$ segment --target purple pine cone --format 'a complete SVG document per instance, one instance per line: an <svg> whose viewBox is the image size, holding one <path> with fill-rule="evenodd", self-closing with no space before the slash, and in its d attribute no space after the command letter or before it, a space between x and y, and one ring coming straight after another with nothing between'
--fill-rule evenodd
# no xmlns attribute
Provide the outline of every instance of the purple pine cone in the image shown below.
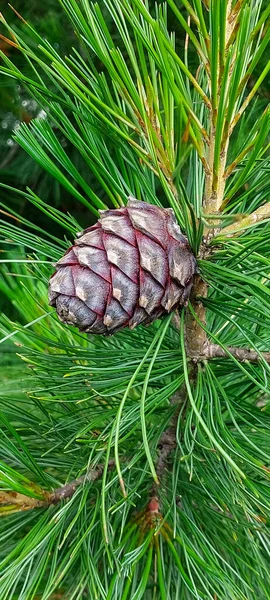
<svg viewBox="0 0 270 600"><path fill-rule="evenodd" d="M189 247L187 239L182 235L172 209L163 209L130 197L126 207L118 209L101 211L101 216L97 223L79 234L74 244L57 263L55 273L51 276L49 286L49 303L55 306L60 320L77 327L82 331L95 334L110 334L127 326L132 328L142 323L147 324L187 302L192 285L193 276L196 271L196 261Z"/></svg>

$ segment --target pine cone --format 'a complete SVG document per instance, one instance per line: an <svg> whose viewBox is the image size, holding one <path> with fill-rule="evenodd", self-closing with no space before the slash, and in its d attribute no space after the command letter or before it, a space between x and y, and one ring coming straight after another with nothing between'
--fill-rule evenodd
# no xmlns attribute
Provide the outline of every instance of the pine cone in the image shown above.
<svg viewBox="0 0 270 600"><path fill-rule="evenodd" d="M196 271L196 262L187 242L176 222L173 210L160 208L130 197L126 207L118 209L101 211L101 216L97 223L79 234L74 244L57 263L55 272L50 279L49 290L49 300L51 305L55 306L61 321L76 326L82 331L97 334L111 334L118 330L127 326L132 328L141 323L148 324L178 306L186 304L191 289L193 276Z"/></svg>

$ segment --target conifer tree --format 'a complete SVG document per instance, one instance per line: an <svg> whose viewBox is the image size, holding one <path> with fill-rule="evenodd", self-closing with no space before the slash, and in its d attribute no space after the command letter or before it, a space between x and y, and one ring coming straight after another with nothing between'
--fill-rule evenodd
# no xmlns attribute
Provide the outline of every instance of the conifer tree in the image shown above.
<svg viewBox="0 0 270 600"><path fill-rule="evenodd" d="M269 110L263 85L268 75L269 7L259 0L168 0L154 4L144 0L59 0L63 21L71 24L79 42L64 55L40 29L18 13L18 26L10 26L7 9L1 19L3 41L21 53L22 61L20 68L6 52L1 52L1 75L19 82L42 110L42 116L20 125L13 138L60 186L62 196L71 195L74 202L69 212L56 207L53 198L45 199L31 189L18 189L2 181L2 190L43 214L44 226L35 224L7 201L1 203L1 293L13 308L14 318L0 316L2 350L0 410L0 600L104 599L109 600L202 600L263 600L269 597L269 470L269 374L270 370L269 269ZM123 211L130 196L159 208L171 208L198 264L188 303L149 324L121 330L108 337L84 333L60 320L48 301L48 282L56 264L81 230L94 224L104 209ZM85 207L81 222L78 215L79 205Z"/></svg>

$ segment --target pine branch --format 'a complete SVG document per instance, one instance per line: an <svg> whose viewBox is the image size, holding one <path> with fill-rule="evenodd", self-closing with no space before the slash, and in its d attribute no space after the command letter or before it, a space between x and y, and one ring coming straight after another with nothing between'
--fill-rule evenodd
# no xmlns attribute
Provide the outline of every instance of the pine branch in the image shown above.
<svg viewBox="0 0 270 600"><path fill-rule="evenodd" d="M202 355L208 344L206 332L205 332L200 323L206 324L206 310L200 299L201 298L207 298L208 286L206 282L202 280L198 274L194 279L194 283L190 298L191 304L197 316L198 320L195 319L191 311L187 309L185 325L185 342L187 355L192 358L195 358Z"/></svg>
<svg viewBox="0 0 270 600"><path fill-rule="evenodd" d="M250 362L257 362L263 358L270 365L270 352L259 352L252 350L248 348L240 348L229 346L225 349L221 347L217 344L213 344L209 343L205 349L202 358L228 358L230 353L234 357L241 362L249 361Z"/></svg>
<svg viewBox="0 0 270 600"><path fill-rule="evenodd" d="M232 237L240 235L242 231L250 227L251 227L257 223L270 219L270 201L254 211L250 214L246 216L239 221L228 226L221 230L216 236L223 236Z"/></svg>
<svg viewBox="0 0 270 600"><path fill-rule="evenodd" d="M89 470L86 474L71 482L65 485L55 489L50 493L49 498L49 504L56 504L64 499L71 498L75 492L78 487L86 483L95 481L101 478L103 474L104 468L104 464L99 464L94 468ZM109 469L113 468L115 464L114 459L110 460L108 465Z"/></svg>
<svg viewBox="0 0 270 600"><path fill-rule="evenodd" d="M43 508L48 506L57 504L61 501L72 497L78 487L87 483L95 481L102 477L104 469L104 465L100 464L91 469L84 475L50 492L43 490L41 492L43 499L38 499L13 491L0 491L0 515L3 516L12 512L20 511L24 511L36 508ZM110 460L108 466L110 470L115 466L115 460ZM5 509L1 513L1 507Z"/></svg>
<svg viewBox="0 0 270 600"><path fill-rule="evenodd" d="M165 429L161 435L157 446L158 454L155 464L155 468L158 479L158 483L154 482L151 489L150 496L150 500L147 509L151 515L160 514L160 487L166 488L166 479L169 469L170 471L169 462L170 456L177 446L177 427L180 410L186 402L187 398L186 386L183 384L171 398L170 401L171 406L176 406L176 409L171 419L169 426ZM184 413L186 410L186 406L184 406ZM174 314L178 316L178 312Z"/></svg>
<svg viewBox="0 0 270 600"><path fill-rule="evenodd" d="M249 361L255 363L262 359L270 364L270 352L259 352L250 349L230 346L223 348L218 344L211 343L199 322L195 319L189 310L186 317L185 333L186 351L188 357L192 359L194 363L215 358L228 358L230 354L241 362ZM199 298L195 298L194 292L198 291L198 296L202 297L202 291L207 290L205 283L198 277L198 280L194 287L192 301L194 311L199 319L199 312L201 313L201 317L205 318L205 310ZM179 318L174 320L176 326L179 330ZM194 332L199 335L194 336ZM202 282L204 285L202 288Z"/></svg>
<svg viewBox="0 0 270 600"><path fill-rule="evenodd" d="M50 493L43 491L44 499L40 500L14 491L0 491L0 516L4 516L12 512L29 510L34 508L38 508L46 506L50 504L49 499Z"/></svg>
<svg viewBox="0 0 270 600"><path fill-rule="evenodd" d="M65 59L51 42L35 33L31 47L17 28L13 37L33 72L21 71L5 56L0 71L23 82L49 116L17 131L18 143L79 202L96 214L102 202L124 207L128 194L162 205L169 203L200 262L200 272L195 279L190 303L180 316L176 313L160 325L117 333L113 338L87 337L58 322L53 314L47 315L47 279L67 242L32 224L3 204L0 213L9 219L0 225L5 242L16 246L14 267L3 257L1 291L16 308L23 326L0 319L4 340L16 334L21 356L34 373L27 405L17 378L9 384L0 413L1 445L4 463L1 478L3 488L19 490L0 492L0 513L13 515L7 536L6 523L2 521L2 580L0 594L51 597L61 584L67 595L78 598L100 593L114 599L155 594L165 599L180 590L184 600L188 597L238 598L265 595L268 581L264 549L269 503L265 481L269 473L268 436L270 425L266 410L261 418L258 401L267 402L267 370L270 353L254 350L269 347L266 314L269 309L267 226L237 243L225 243L228 237L269 218L269 203L247 215L267 199L266 113L260 119L250 106L232 145L231 133L268 71L264 69L245 100L245 87L266 45L265 16L250 2L183 1L185 12L180 11L175 0L167 0L154 15L142 0L108 0L89 7L84 1L63 0L63 6L78 37L81 49ZM99 464L77 479L50 491L33 485L26 475L46 488L47 472L53 472L61 482L79 454L81 465L89 465L89 447L93 453L102 449L115 458L107 467ZM29 192L22 195L72 236L78 230L75 219ZM167 21L166 3L190 41L179 58L178 29L175 40ZM125 495L121 469L127 459L130 467L125 469L127 497L119 500L119 479ZM72 159L65 149L66 141L78 150L80 162ZM64 502L55 519L47 508L73 497L73 502ZM226 346L218 340L221 331L226 330ZM46 510L26 515L22 512L40 507ZM93 504L84 483L100 481L89 489ZM188 12L196 27L185 21L184 13ZM189 53L193 42L198 58ZM202 240L202 221L208 228ZM150 468L139 463L143 455ZM224 210L229 201L233 215Z"/></svg>
<svg viewBox="0 0 270 600"><path fill-rule="evenodd" d="M168 466L168 460L171 453L176 447L177 443L176 437L176 433L178 418L180 410L186 399L186 387L182 386L172 397L170 402L171 406L177 406L176 410L172 418L168 428L164 431L161 436L157 447L158 449L158 455L155 466L157 475L160 483L163 480ZM158 495L158 487L159 486L155 485L154 490L156 495Z"/></svg>

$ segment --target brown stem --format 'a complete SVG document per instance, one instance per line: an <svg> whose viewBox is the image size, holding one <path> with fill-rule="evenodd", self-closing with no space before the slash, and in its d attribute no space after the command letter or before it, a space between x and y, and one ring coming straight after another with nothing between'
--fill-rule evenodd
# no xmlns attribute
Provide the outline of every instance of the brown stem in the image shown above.
<svg viewBox="0 0 270 600"><path fill-rule="evenodd" d="M209 140L209 149L208 158L209 172L206 172L206 176L204 204L204 214L211 214L218 213L221 207L223 199L226 179L225 174L227 157L231 132L229 126L229 122L224 128L222 140L219 150L219 157L218 166L215 165L214 157L216 142L216 122L219 105L219 90L218 95L217 106L213 106L209 116L211 124ZM232 34L241 8L242 0L239 0L232 10L232 0L228 0L227 6L226 29L225 43L227 48L233 43ZM221 85L221 79L223 72L223 66L221 63L221 57L219 57L218 72L219 89ZM228 77L227 87L229 85L233 70L231 70Z"/></svg>
<svg viewBox="0 0 270 600"><path fill-rule="evenodd" d="M72 497L76 490L79 486L91 481L91 482L101 478L103 474L104 469L104 465L100 465L90 470L84 475L73 481L59 488L54 489L51 493L49 497L49 504L55 504L64 499ZM113 467L116 461L112 460L109 463L109 468Z"/></svg>
<svg viewBox="0 0 270 600"><path fill-rule="evenodd" d="M220 358L228 358L230 354L238 360L238 361L243 362L247 361L252 362L257 362L263 358L270 365L270 352L263 352L259 353L255 351L248 348L244 348L232 347L230 346L225 349L221 347L217 344L210 344L205 348L204 354L200 357L202 361L203 359Z"/></svg>
<svg viewBox="0 0 270 600"><path fill-rule="evenodd" d="M0 509L0 515L10 514L10 512L21 510L28 510L34 508L46 506L48 502L49 493L44 491L42 492L43 496L43 500L24 495L15 491L0 491L0 507L6 507L8 510L2 513Z"/></svg>
<svg viewBox="0 0 270 600"><path fill-rule="evenodd" d="M252 226L257 223L265 220L270 218L270 201L262 206L252 213L246 216L236 223L234 223L222 229L217 235L222 236L232 237L240 235L242 231Z"/></svg>
<svg viewBox="0 0 270 600"><path fill-rule="evenodd" d="M212 105L208 115L211 123L208 147L208 156L206 157L205 176L205 188L203 210L205 216L218 214L222 206L226 180L226 164L230 138L229 123L224 127L223 136L219 148L219 160L217 166L215 159L216 141L216 123L219 106L221 81L223 72L223 66L221 63L221 56L219 56L218 65L218 89L217 106ZM198 297L207 298L208 286L198 275L194 283L192 295L190 301L198 319L195 319L189 310L187 311L185 327L185 343L187 356L196 360L205 355L209 344L205 331L201 328L200 323L206 325L206 310ZM242 4L242 0L238 0L237 4L232 9L232 1L228 0L227 4L226 27L225 43L227 48L229 44L234 42L231 38ZM209 241L218 230L209 231L209 226L205 227L205 239L200 250L202 255L205 251L204 243ZM232 69L229 75L227 85L229 84L232 73Z"/></svg>
<svg viewBox="0 0 270 600"><path fill-rule="evenodd" d="M208 343L206 334L199 322L206 326L206 311L200 299L207 297L208 285L201 279L200 275L196 275L190 299L191 304L198 318L198 322L194 317L192 313L188 310L186 315L185 326L185 344L187 356L191 358L196 358L204 353Z"/></svg>
<svg viewBox="0 0 270 600"><path fill-rule="evenodd" d="M250 362L257 362L263 359L270 365L270 352L259 352L250 349L230 346L223 348L218 344L211 343L201 326L200 323L205 325L205 309L199 299L196 299L196 295L202 297L207 290L207 285L198 276L197 284L195 283L193 290L193 298L191 297L193 308L200 320L199 324L188 310L187 315L185 329L185 344L187 356L192 359L194 363L215 358L228 358L230 354L241 362L249 361ZM180 329L180 325L176 328Z"/></svg>
<svg viewBox="0 0 270 600"><path fill-rule="evenodd" d="M161 434L157 448L158 452L157 458L155 464L156 471L158 478L159 484L154 483L151 488L149 506L148 504L148 509L153 512L158 512L160 507L160 502L159 493L160 487L165 482L168 469L168 461L171 454L177 446L177 440L176 435L178 419L181 408L185 404L187 396L185 384L177 390L177 391L171 398L170 402L172 406L176 406L176 409L166 430Z"/></svg>
<svg viewBox="0 0 270 600"><path fill-rule="evenodd" d="M205 180L205 188L204 205L204 209L207 214L214 213L216 209L216 205L213 197L212 196L213 174L214 151L215 133L215 128L213 124L213 118L210 113L210 118L212 123L211 125L209 145L207 162L208 166L208 170L206 171Z"/></svg>
<svg viewBox="0 0 270 600"><path fill-rule="evenodd" d="M168 459L171 453L175 448L177 443L176 440L176 432L179 413L182 406L186 399L186 389L183 385L172 397L170 402L172 406L177 406L176 410L167 429L163 432L159 440L158 447L158 455L155 466L156 467L156 471L159 481L161 481L166 471ZM157 486L155 485L155 489L155 493L157 493Z"/></svg>
<svg viewBox="0 0 270 600"><path fill-rule="evenodd" d="M65 499L72 497L79 486L91 481L91 482L101 478L104 470L104 465L99 464L84 475L59 488L55 488L53 491L49 492L45 490L42 490L43 499L38 499L31 497L12 491L13 492L0 491L0 506L11 507L11 509L0 514L4 515L19 510L23 511L35 508L40 508L55 504ZM115 460L109 460L109 469L113 468L115 464Z"/></svg>

